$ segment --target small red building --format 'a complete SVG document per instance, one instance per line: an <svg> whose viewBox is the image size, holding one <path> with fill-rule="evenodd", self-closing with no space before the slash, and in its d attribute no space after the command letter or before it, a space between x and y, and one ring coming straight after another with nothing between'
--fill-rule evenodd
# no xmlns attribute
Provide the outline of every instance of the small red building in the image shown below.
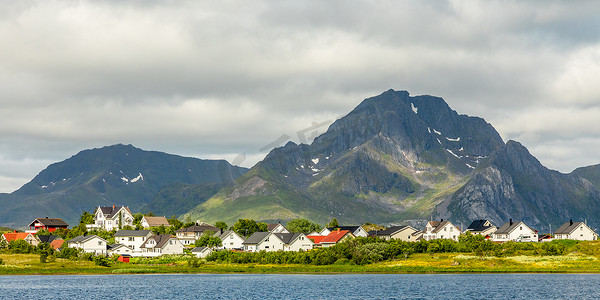
<svg viewBox="0 0 600 300"><path fill-rule="evenodd" d="M130 255L121 255L118 257L118 261L125 263L129 263L130 261Z"/></svg>
<svg viewBox="0 0 600 300"><path fill-rule="evenodd" d="M58 229L61 228L67 229L68 228L68 224L61 219L59 218L51 218L45 217L47 218L40 218L36 219L29 224L30 230L33 231L37 232L37 231L42 229L46 229L50 232L53 232Z"/></svg>

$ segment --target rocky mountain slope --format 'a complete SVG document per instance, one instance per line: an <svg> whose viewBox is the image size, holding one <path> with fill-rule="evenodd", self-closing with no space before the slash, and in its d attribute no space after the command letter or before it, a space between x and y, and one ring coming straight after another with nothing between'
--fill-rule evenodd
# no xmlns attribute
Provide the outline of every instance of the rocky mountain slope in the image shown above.
<svg viewBox="0 0 600 300"><path fill-rule="evenodd" d="M452 110L441 98L429 96L411 97L408 92L389 90L378 96L366 99L350 113L336 122L310 145L290 143L269 153L265 159L236 181L234 186L225 188L211 198L181 217L211 221L221 220L232 222L241 217L259 219L280 220L301 217L323 224L334 217L346 224L357 224L366 222L387 223L421 223L432 218L450 219L458 224L481 218L489 219L499 226L510 218L523 220L534 226L559 225L566 220L587 218L592 225L600 199L594 175L587 179L583 177L584 170L565 175L545 168L519 143L512 141L504 143L495 129L483 119L459 114Z"/></svg>
<svg viewBox="0 0 600 300"><path fill-rule="evenodd" d="M22 224L39 217L60 217L73 226L83 211L92 211L97 205L127 205L135 212L141 209L153 209L155 214L169 216L182 213L207 199L219 189L247 171L245 168L234 167L224 160L204 160L139 149L129 145L115 145L97 149L85 150L64 161L50 165L36 176L33 180L11 194L4 194L0 199L0 225L21 228L28 224ZM176 204L177 210L171 207L162 199L161 192L164 188L168 192L173 189L173 185L177 185L181 195L186 195L181 185L193 185L206 186L205 190L195 186L192 193Z"/></svg>

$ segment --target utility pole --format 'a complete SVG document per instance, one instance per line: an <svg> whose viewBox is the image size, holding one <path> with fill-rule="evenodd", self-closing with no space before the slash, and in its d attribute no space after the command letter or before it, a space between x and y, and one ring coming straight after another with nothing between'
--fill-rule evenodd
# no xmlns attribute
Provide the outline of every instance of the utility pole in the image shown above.
<svg viewBox="0 0 600 300"><path fill-rule="evenodd" d="M549 235L550 233L550 237L552 237L552 235L551 224L549 224L550 231Z"/></svg>

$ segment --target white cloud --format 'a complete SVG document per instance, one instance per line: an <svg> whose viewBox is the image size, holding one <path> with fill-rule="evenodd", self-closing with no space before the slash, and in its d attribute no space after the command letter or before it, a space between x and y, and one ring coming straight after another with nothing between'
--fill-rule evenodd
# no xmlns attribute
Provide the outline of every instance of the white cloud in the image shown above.
<svg viewBox="0 0 600 300"><path fill-rule="evenodd" d="M417 1L352 2L340 1L190 1L168 2L128 1L32 1L5 2L0 13L0 149L22 172L16 175L0 167L0 186L9 186L34 176L50 162L64 159L82 149L122 142L148 149L184 155L234 158L246 152L245 166L263 158L260 149L285 134L298 143L297 132L316 122L327 121L351 111L360 101L390 88L443 97L457 112L480 116L495 125L504 138L520 139L547 166L564 171L598 160L594 153L577 149L593 144L600 135L595 125L600 117L600 91L595 81L600 75L600 18L600 2L583 0L576 5L559 1L468 1L429 2ZM557 159L566 149L579 155ZM16 163L25 159L35 163Z"/></svg>

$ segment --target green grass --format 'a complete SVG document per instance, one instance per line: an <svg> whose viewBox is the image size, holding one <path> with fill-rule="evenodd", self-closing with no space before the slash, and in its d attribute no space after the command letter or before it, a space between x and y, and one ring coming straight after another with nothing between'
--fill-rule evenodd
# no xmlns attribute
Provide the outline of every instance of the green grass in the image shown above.
<svg viewBox="0 0 600 300"><path fill-rule="evenodd" d="M600 273L600 259L595 255L574 252L566 255L550 256L518 255L500 258L494 257L482 257L471 254L415 254L407 259L400 259L362 266L347 264L339 264L320 266L296 264L235 264L206 262L197 267L190 267L187 263L187 258L183 257L177 258L173 257L162 263L158 261L152 261L133 263L116 263L109 267L99 267L88 261L74 261L58 259L54 262L43 264L39 262L39 256L34 254L0 254L6 264L0 266L0 275L14 275L37 274L49 275L58 274L132 274L171 273L213 273L292 274L328 274L351 273L384 273L388 274L415 273Z"/></svg>

